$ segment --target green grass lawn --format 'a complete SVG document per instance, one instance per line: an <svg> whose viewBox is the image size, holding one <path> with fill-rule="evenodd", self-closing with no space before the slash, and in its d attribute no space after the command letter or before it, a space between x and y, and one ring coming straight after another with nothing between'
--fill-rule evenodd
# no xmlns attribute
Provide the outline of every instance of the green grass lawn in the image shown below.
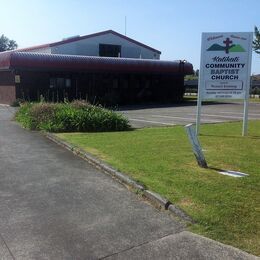
<svg viewBox="0 0 260 260"><path fill-rule="evenodd" d="M256 255L260 254L260 155L260 121L249 121L249 137L241 137L241 122L201 125L201 132L200 141L203 147L209 170L198 167L194 157L184 129L182 126L158 128L149 128L126 132L94 133L76 133L56 134L61 138L80 147L104 160L121 171L126 173L134 179L142 183L149 189L159 193L178 205L195 220L196 224L189 226L189 230L240 248ZM234 178L218 174L215 169L237 170L250 175L244 178Z"/></svg>
<svg viewBox="0 0 260 260"><path fill-rule="evenodd" d="M250 98L250 102L249 100L250 104L251 102L256 103L260 103L260 98Z"/></svg>

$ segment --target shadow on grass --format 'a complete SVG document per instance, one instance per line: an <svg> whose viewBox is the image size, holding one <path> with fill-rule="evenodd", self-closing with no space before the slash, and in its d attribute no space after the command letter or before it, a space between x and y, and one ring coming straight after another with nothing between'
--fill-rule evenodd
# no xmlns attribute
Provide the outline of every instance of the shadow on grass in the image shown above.
<svg viewBox="0 0 260 260"><path fill-rule="evenodd" d="M248 138L255 139L260 139L260 136L248 136Z"/></svg>
<svg viewBox="0 0 260 260"><path fill-rule="evenodd" d="M210 134L199 134L199 136L204 137L202 136L206 137L210 137L223 138L240 138L238 139L243 138L243 136L235 135L224 135Z"/></svg>
<svg viewBox="0 0 260 260"><path fill-rule="evenodd" d="M226 171L226 170L214 167L210 166L208 166L208 169L213 170L218 172L222 171Z"/></svg>
<svg viewBox="0 0 260 260"><path fill-rule="evenodd" d="M234 135L219 135L215 134L217 135L213 134L200 134L199 136L211 137L224 138L236 138L241 139L247 137L245 138L254 139L260 139L260 136L253 136L255 135L250 136L250 135L243 137L244 136Z"/></svg>

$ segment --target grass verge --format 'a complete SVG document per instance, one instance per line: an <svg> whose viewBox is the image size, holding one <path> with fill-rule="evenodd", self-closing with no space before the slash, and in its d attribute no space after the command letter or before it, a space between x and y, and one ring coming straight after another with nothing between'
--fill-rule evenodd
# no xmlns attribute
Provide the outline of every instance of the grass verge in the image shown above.
<svg viewBox="0 0 260 260"><path fill-rule="evenodd" d="M151 128L141 129L129 132L91 133L68 133L56 134L61 138L80 147L102 159L121 171L126 173L134 179L145 184L148 189L159 193L178 205L195 220L197 224L189 226L190 230L257 255L260 254L260 174L260 121L249 121L249 137L241 137L241 122L202 125L200 140L210 169L203 169L197 166L187 137L183 127ZM235 178L221 175L217 173L216 169L236 170L248 173L250 177L240 178Z"/></svg>

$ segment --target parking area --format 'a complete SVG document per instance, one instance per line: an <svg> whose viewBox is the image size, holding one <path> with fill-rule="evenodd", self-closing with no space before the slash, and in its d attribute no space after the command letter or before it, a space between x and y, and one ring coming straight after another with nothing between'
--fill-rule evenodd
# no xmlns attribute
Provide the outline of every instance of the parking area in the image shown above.
<svg viewBox="0 0 260 260"><path fill-rule="evenodd" d="M180 105L163 105L154 106L150 105L146 106L139 106L125 107L121 108L121 112L128 117L131 124L134 128L139 128L155 126L163 126L184 125L196 122L196 108L197 110L196 102ZM243 111L244 107L242 102L220 103L213 102L202 105L202 110L201 123L214 123L234 121L238 121L243 120ZM249 120L260 120L260 103L249 103Z"/></svg>

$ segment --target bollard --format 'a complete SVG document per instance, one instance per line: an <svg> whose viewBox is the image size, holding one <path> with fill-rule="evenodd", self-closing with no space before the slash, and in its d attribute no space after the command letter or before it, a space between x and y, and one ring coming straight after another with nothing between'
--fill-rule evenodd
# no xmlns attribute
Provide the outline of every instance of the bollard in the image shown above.
<svg viewBox="0 0 260 260"><path fill-rule="evenodd" d="M193 124L189 124L185 126L186 131L189 138L190 142L192 145L193 152L195 156L199 166L204 168L208 168L205 158L200 145L199 141L195 132L195 129L193 128Z"/></svg>

